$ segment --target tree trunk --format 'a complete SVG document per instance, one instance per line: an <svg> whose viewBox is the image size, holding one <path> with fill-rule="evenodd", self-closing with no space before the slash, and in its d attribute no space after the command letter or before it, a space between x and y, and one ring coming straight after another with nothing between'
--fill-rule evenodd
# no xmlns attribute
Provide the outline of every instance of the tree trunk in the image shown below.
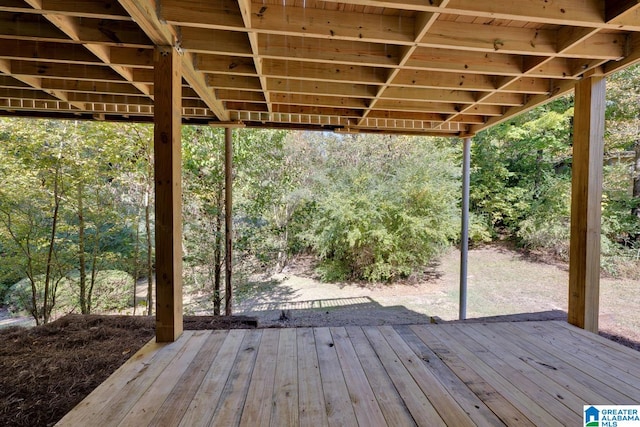
<svg viewBox="0 0 640 427"><path fill-rule="evenodd" d="M633 183L633 196L637 204L633 209L632 213L640 219L640 140L636 140L634 148L635 150L634 168Z"/></svg>
<svg viewBox="0 0 640 427"><path fill-rule="evenodd" d="M53 308L53 304L49 304L50 294L51 272L53 260L55 241L59 213L60 197L59 178L60 180L60 166L59 163L56 167L54 178L54 209L52 219L52 224L50 238L48 242L48 250L46 262L43 309L42 313L43 317L43 323L48 323L50 319L50 315Z"/></svg>
<svg viewBox="0 0 640 427"><path fill-rule="evenodd" d="M85 223L84 218L83 195L83 187L82 183L78 183L77 194L78 209L77 213L78 219L78 256L79 262L80 284L79 282L80 290L80 294L79 299L81 311L82 314L88 314L86 298L86 270L85 247Z"/></svg>
<svg viewBox="0 0 640 427"><path fill-rule="evenodd" d="M222 237L223 215L223 185L221 181L218 187L217 202L218 206L215 227L214 267L214 293L213 297L214 309L214 315L220 315L221 311L221 280L222 258L222 249L223 241Z"/></svg>
<svg viewBox="0 0 640 427"><path fill-rule="evenodd" d="M147 315L151 316L153 314L152 303L153 282L152 245L152 238L151 233L150 216L149 189L147 186L147 191L145 195L145 220L147 243L147 276L148 280L147 301Z"/></svg>
<svg viewBox="0 0 640 427"><path fill-rule="evenodd" d="M147 244L147 276L148 280L147 297L147 313L150 317L153 313L153 275L153 264L152 260L153 242L151 232L151 221L150 217L151 211L151 193L153 186L154 175L153 154L153 147L151 142L149 142L146 147L147 151L147 172L145 182L145 221Z"/></svg>
<svg viewBox="0 0 640 427"><path fill-rule="evenodd" d="M92 309L92 301L93 291L95 286L98 270L98 259L100 243L100 233L96 230L93 247L91 263L91 276L89 286L87 292L87 313L85 314L90 314Z"/></svg>
<svg viewBox="0 0 640 427"><path fill-rule="evenodd" d="M139 268L140 242L140 226L139 222L140 218L139 210L135 218L136 226L136 235L134 247L134 252L132 273L133 279L133 315L136 316L137 299L136 301L137 291L137 284Z"/></svg>

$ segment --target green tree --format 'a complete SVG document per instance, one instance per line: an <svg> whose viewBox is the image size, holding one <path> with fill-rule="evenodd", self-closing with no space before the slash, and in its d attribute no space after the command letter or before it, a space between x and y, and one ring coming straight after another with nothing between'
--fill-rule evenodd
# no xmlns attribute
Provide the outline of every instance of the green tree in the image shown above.
<svg viewBox="0 0 640 427"><path fill-rule="evenodd" d="M605 193L609 198L619 199L621 209L627 209L637 220L629 218L622 221L632 224L635 240L640 233L640 167L640 66L634 66L612 75L607 81L606 137L606 152L611 164L617 163L630 166L625 174L622 169L619 175L628 177L622 182L618 182L618 186L622 191L617 193L617 198L613 195ZM630 190L627 184L631 183Z"/></svg>
<svg viewBox="0 0 640 427"><path fill-rule="evenodd" d="M389 280L407 276L428 263L455 238L459 225L458 201L459 187L459 170L454 161L456 153L451 145L421 138L382 136L332 136L324 135L316 140L313 170L312 194L315 211L303 237L323 261L320 268L326 280L360 279L372 281Z"/></svg>
<svg viewBox="0 0 640 427"><path fill-rule="evenodd" d="M26 277L30 286L30 297L23 304L39 322L49 322L62 284L69 283L72 300L64 303L77 305L81 313L89 313L97 306L113 307L115 299L126 290L114 288L100 271L128 269L129 260L133 253L133 207L124 202L132 186L128 178L133 168L130 139L122 138L121 127L106 123L68 121L32 120L2 120L0 134L2 141L0 165L4 187L0 191L1 206L0 210L3 241L2 271L14 279Z"/></svg>
<svg viewBox="0 0 640 427"><path fill-rule="evenodd" d="M224 251L223 239L224 203L224 130L205 127L184 127L183 132L183 153L184 209L185 272L187 280L201 289L207 287L212 291L213 310L215 315L221 315L221 302L222 258Z"/></svg>
<svg viewBox="0 0 640 427"><path fill-rule="evenodd" d="M2 182L0 188L0 222L8 239L4 244L9 255L3 260L14 267L16 273L29 280L29 298L24 298L22 302L38 324L49 322L56 303L58 287L68 268L65 264L69 248L58 236L61 217L61 203L66 194L64 178L63 156L66 152L69 131L68 124L48 121L34 123L26 120L12 121L4 119L0 122L2 141L0 145L0 156L2 160Z"/></svg>

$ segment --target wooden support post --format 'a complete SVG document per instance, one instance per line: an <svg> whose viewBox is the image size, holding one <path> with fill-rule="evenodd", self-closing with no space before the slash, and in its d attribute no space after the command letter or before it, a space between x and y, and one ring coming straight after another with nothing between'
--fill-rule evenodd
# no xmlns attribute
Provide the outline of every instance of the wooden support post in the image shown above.
<svg viewBox="0 0 640 427"><path fill-rule="evenodd" d="M600 260L601 216L601 207L603 164L605 93L605 79L601 76L592 76L585 78L576 84L575 97L571 213L568 319L569 323L593 332L598 333Z"/></svg>
<svg viewBox="0 0 640 427"><path fill-rule="evenodd" d="M233 174L232 176L233 164L232 129L228 127L225 130L225 235L226 245L225 268L225 315L229 316L232 315L232 296L233 292L232 285L232 271L233 249L232 209L232 196Z"/></svg>
<svg viewBox="0 0 640 427"><path fill-rule="evenodd" d="M466 319L467 303L467 277L468 255L469 210L470 180L470 161L471 139L468 137L464 139L463 148L462 197L461 231L460 252L461 250L460 267L460 285L459 308L459 319L462 320Z"/></svg>
<svg viewBox="0 0 640 427"><path fill-rule="evenodd" d="M178 53L170 46L156 47L154 54L154 97L154 129L155 215L156 255L156 341L161 342L171 342L177 340L183 329L182 280L182 235L181 142L181 60Z"/></svg>

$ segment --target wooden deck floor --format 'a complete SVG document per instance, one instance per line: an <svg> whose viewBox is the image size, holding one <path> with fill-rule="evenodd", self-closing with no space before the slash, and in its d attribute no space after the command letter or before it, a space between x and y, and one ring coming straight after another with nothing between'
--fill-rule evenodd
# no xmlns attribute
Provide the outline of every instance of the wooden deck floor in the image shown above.
<svg viewBox="0 0 640 427"><path fill-rule="evenodd" d="M187 331L176 343L160 345L153 342L148 344L63 419L60 426L250 426L435 426L446 425L458 427L475 425L546 426L581 425L583 404L640 404L640 353L571 326L561 321L539 322L466 324L204 331Z"/></svg>

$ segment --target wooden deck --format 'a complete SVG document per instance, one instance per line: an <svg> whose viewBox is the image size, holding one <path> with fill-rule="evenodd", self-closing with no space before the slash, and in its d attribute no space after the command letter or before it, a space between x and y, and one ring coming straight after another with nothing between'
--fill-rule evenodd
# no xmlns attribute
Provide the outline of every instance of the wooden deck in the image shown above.
<svg viewBox="0 0 640 427"><path fill-rule="evenodd" d="M279 329L188 331L175 343L161 345L151 341L62 420L60 426L250 426L451 426L548 426L581 425L583 404L640 404L640 353L559 321L537 322Z"/></svg>

